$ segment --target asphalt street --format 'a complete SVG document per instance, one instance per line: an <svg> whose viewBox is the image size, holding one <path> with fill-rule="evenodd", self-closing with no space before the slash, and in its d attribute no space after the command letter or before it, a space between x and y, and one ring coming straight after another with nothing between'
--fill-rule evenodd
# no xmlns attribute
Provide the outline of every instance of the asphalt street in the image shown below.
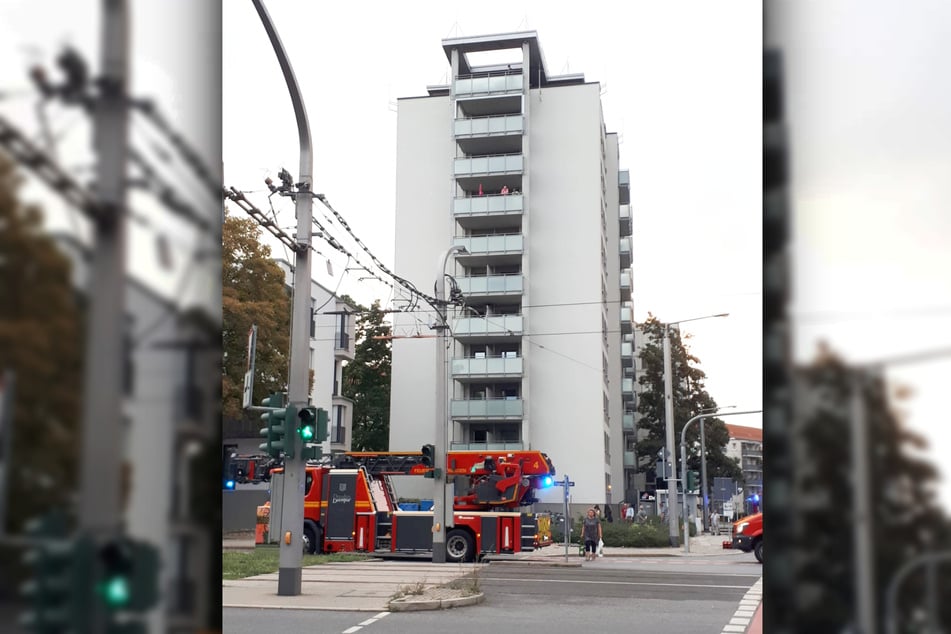
<svg viewBox="0 0 951 634"><path fill-rule="evenodd" d="M487 598L477 606L428 612L380 613L330 611L266 610L233 608L224 610L224 630L238 634L266 631L358 634L401 634L408 631L421 634L451 631L461 634L494 631L536 631L553 634L581 632L675 634L720 634L733 615L744 595L762 574L762 566L743 557L726 560L722 557L671 558L606 557L578 568L540 566L515 563L492 564L478 572L480 586Z"/></svg>

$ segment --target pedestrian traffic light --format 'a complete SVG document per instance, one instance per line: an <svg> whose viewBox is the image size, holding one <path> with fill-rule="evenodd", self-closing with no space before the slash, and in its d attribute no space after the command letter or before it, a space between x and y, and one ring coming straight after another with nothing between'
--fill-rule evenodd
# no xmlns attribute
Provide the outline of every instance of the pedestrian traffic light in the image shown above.
<svg viewBox="0 0 951 634"><path fill-rule="evenodd" d="M148 611L158 603L159 554L157 549L148 543L122 536L109 539L96 550L93 585L97 607L105 614L106 631L112 634L146 634L146 624L132 616Z"/></svg>
<svg viewBox="0 0 951 634"><path fill-rule="evenodd" d="M262 414L261 419L266 425L260 429L260 435L267 440L258 447L272 457L280 458L282 451L289 457L293 457L293 437L290 443L286 443L287 423L287 409L284 404L284 394L275 393L262 400L262 406L272 409Z"/></svg>

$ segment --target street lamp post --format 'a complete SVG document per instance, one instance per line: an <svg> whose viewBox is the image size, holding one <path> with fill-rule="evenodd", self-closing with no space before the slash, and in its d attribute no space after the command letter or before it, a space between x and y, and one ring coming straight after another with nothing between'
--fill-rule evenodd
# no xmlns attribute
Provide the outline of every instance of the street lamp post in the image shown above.
<svg viewBox="0 0 951 634"><path fill-rule="evenodd" d="M436 343L436 375L437 379L435 428L433 466L434 471L433 522L433 563L446 563L446 532L447 524L451 524L453 501L449 491L448 479L446 475L448 432L447 428L448 422L447 406L448 396L448 373L446 352L448 327L446 318L447 308L445 304L445 270L449 257L454 253L467 253L466 249L460 245L454 245L440 255L437 264L435 291L437 302L435 306L437 321L435 327L438 331Z"/></svg>
<svg viewBox="0 0 951 634"><path fill-rule="evenodd" d="M663 458L665 474L666 476L668 453L672 464L676 458L674 415L671 362L671 349L669 333L670 326L691 321L716 317L726 317L728 313L719 314L664 323L663 338L664 374L665 393L664 397L665 409L665 431L666 451ZM668 501L667 505L669 534L669 544L674 547L679 546L676 478L669 478L668 483ZM673 489L670 488L673 481Z"/></svg>
<svg viewBox="0 0 951 634"><path fill-rule="evenodd" d="M697 420L702 420L706 414L701 414L691 418L687 421L682 429L681 436L681 455L680 459L681 465L681 477L682 481L686 482L686 431L690 424ZM689 554L689 526L687 522L687 497L685 489L684 494L684 542L685 552ZM727 413L716 413L720 416L727 416L757 413L761 413L763 410L752 410Z"/></svg>

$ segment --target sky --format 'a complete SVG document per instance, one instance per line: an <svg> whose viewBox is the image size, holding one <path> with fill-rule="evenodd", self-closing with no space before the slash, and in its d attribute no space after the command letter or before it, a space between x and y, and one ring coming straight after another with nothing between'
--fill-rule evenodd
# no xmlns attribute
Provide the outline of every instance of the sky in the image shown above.
<svg viewBox="0 0 951 634"><path fill-rule="evenodd" d="M761 170L759 108L761 67L760 10L748 6L692 2L688 11L642 1L613 5L611 11L562 12L542 2L416 2L412 21L398 4L381 4L369 13L363 5L302 3L272 0L266 3L292 63L307 106L315 150L315 190L326 195L364 243L385 263L393 263L394 235L397 98L427 95L426 86L448 83L449 64L440 44L443 38L529 30L537 31L549 74L583 73L588 82L600 82L606 130L620 135L620 168L630 170L633 223L633 302L637 322L652 314L667 322L727 312L731 316L682 325L708 377L707 389L720 404L755 410L761 408L761 246L760 193L748 184L757 181ZM292 107L276 59L252 3L231 2L224 5L224 155L226 184L245 191L260 209L269 210L263 179L284 167L298 174L298 141ZM312 267L316 281L366 302L389 297L389 288L367 280L359 281L360 270L342 274L347 260L323 251L334 263L332 276L318 257ZM283 226L295 224L292 203L273 198ZM760 427L759 414L730 421ZM433 280L412 280L420 289L432 288Z"/></svg>

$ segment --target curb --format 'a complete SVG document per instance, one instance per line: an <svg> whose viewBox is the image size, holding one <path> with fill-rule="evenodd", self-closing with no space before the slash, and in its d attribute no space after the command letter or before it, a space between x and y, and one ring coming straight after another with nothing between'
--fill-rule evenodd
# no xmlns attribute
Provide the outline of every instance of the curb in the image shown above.
<svg viewBox="0 0 951 634"><path fill-rule="evenodd" d="M396 599L389 602L387 606L388 610L392 612L401 612L431 610L444 609L449 609L473 605L484 602L485 597L484 592L469 596L456 598L438 599L417 601L402 599Z"/></svg>

